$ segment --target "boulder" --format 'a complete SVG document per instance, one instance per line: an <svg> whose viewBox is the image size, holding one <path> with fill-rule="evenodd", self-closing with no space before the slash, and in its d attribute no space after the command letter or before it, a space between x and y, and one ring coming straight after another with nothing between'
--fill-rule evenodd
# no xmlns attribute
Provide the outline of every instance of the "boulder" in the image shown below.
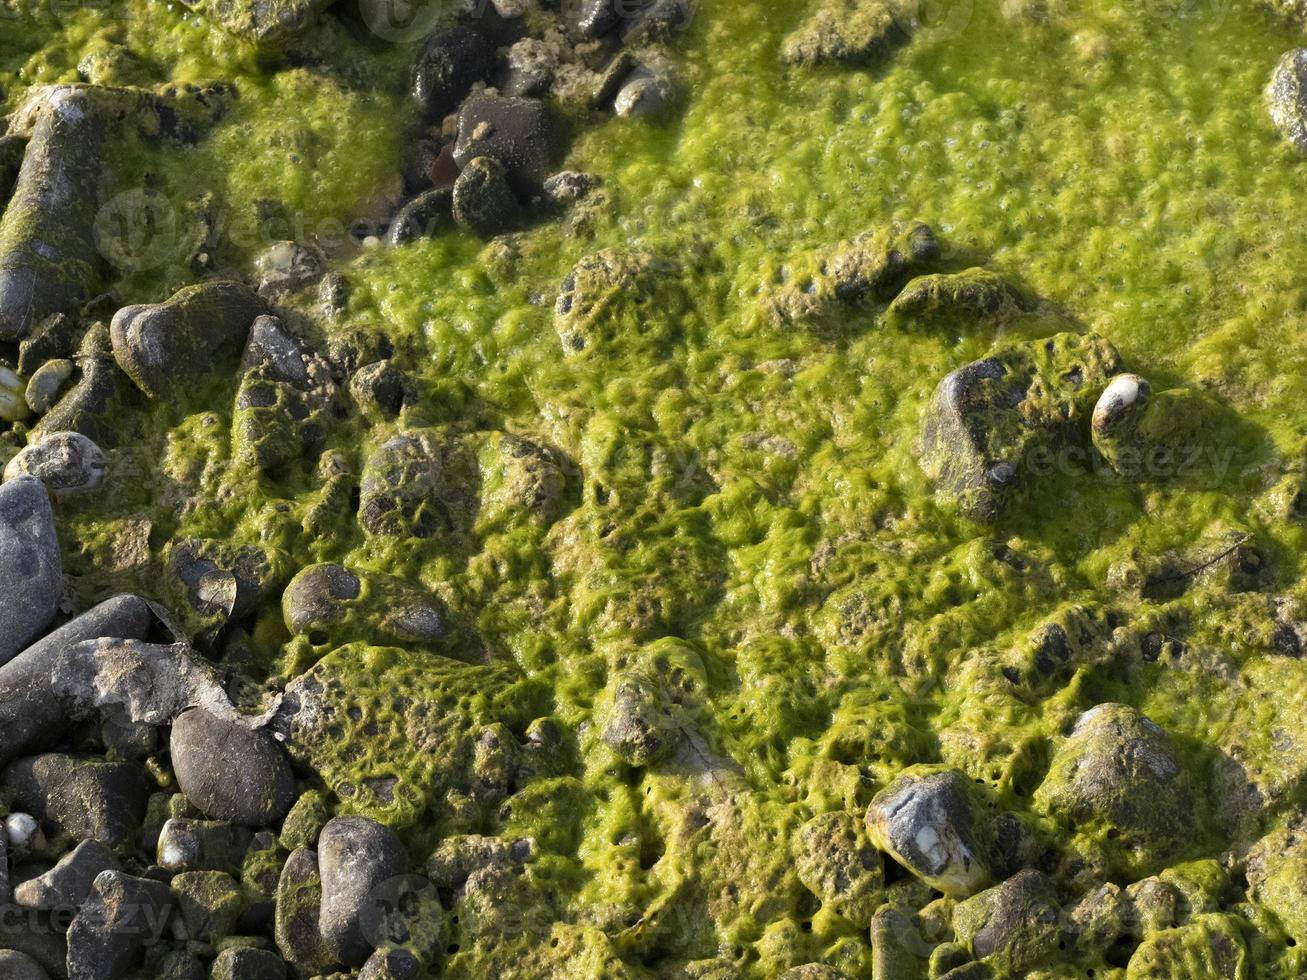
<svg viewBox="0 0 1307 980"><path fill-rule="evenodd" d="M326 947L336 959L347 965L361 966L372 951L377 939L365 926L375 913L370 903L375 901L374 893L385 881L405 873L407 861L403 846L396 834L384 825L364 817L334 817L324 828L318 840L318 857L322 883L322 900L319 925Z"/></svg>
<svg viewBox="0 0 1307 980"><path fill-rule="evenodd" d="M74 918L67 935L67 963L69 980L115 980L123 975L141 949L153 946L165 935L173 905L173 896L168 886L162 882L134 877L117 870L103 871L95 880L89 898Z"/></svg>
<svg viewBox="0 0 1307 980"><path fill-rule="evenodd" d="M149 777L143 768L133 763L114 763L95 759L53 753L17 760L6 767L0 782L18 806L44 821L51 823L77 841L92 839L114 849L134 846L139 838L149 796Z"/></svg>

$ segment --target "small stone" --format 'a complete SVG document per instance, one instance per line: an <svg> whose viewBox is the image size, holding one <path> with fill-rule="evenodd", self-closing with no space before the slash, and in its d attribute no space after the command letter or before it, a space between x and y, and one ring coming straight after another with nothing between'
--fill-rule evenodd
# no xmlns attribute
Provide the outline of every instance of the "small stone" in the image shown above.
<svg viewBox="0 0 1307 980"><path fill-rule="evenodd" d="M360 524L371 535L428 538L439 536L457 536L470 530L478 504L476 488L479 483L477 462L473 454L458 439L433 430L412 430L396 434L368 455L362 475L358 513Z"/></svg>
<svg viewBox="0 0 1307 980"><path fill-rule="evenodd" d="M504 81L500 88L504 95L512 97L542 96L547 93L558 65L558 58L551 46L536 38L525 38L513 44L508 53Z"/></svg>
<svg viewBox="0 0 1307 980"><path fill-rule="evenodd" d="M975 958L984 961L1002 976L1020 976L1057 953L1061 936L1062 915L1052 883L1042 872L1027 868L1003 882L960 903L955 909L953 923L959 941L969 945Z"/></svg>
<svg viewBox="0 0 1307 980"><path fill-rule="evenodd" d="M31 376L26 387L24 397L30 409L38 415L44 415L57 403L71 379L76 367L72 360L62 358L46 362Z"/></svg>
<svg viewBox="0 0 1307 980"><path fill-rule="evenodd" d="M67 963L69 980L115 980L123 975L140 949L155 945L166 933L169 914L173 907L173 896L168 886L161 882L131 876L116 870L103 871L95 880L89 898L76 915L68 931Z"/></svg>
<svg viewBox="0 0 1307 980"><path fill-rule="evenodd" d="M62 754L47 754L18 760L6 767L1 783L19 805L39 819L51 822L77 841L93 839L114 849L138 841L149 797L149 780L144 768L132 763L114 763Z"/></svg>
<svg viewBox="0 0 1307 980"><path fill-rule="evenodd" d="M7 841L11 851L21 854L34 847L44 839L38 821L29 814L21 812L12 812L5 818L4 827Z"/></svg>
<svg viewBox="0 0 1307 980"><path fill-rule="evenodd" d="M675 86L669 78L642 65L630 75L621 86L614 101L614 110L620 117L646 120L655 119L667 112L677 97Z"/></svg>
<svg viewBox="0 0 1307 980"><path fill-rule="evenodd" d="M36 960L21 952L10 950L0 950L0 976L8 980L49 980L49 976Z"/></svg>
<svg viewBox="0 0 1307 980"><path fill-rule="evenodd" d="M420 961L410 952L404 949L386 950L379 949L372 954L361 969L358 980L416 980L422 969Z"/></svg>
<svg viewBox="0 0 1307 980"><path fill-rule="evenodd" d="M1273 72L1265 93L1271 120L1282 136L1303 153L1307 153L1307 48L1297 48L1286 52L1280 59Z"/></svg>
<svg viewBox="0 0 1307 980"><path fill-rule="evenodd" d="M201 708L182 713L173 723L170 745L173 766L181 791L209 817L250 826L264 826L279 822L294 801L294 779L283 749L267 731L250 728L240 722L218 718Z"/></svg>
<svg viewBox="0 0 1307 980"><path fill-rule="evenodd" d="M420 194L402 208L391 222L387 238L391 245L399 245L433 236L452 225L453 187L437 187Z"/></svg>
<svg viewBox="0 0 1307 980"><path fill-rule="evenodd" d="M349 387L350 394L363 417L374 422L390 421L396 418L405 405L417 402L417 389L411 380L389 360L383 360L361 367L350 380Z"/></svg>
<svg viewBox="0 0 1307 980"><path fill-rule="evenodd" d="M649 0L633 17L629 12L621 28L621 39L624 44L632 47L670 40L674 35L687 29L693 21L697 0Z"/></svg>
<svg viewBox="0 0 1307 980"><path fill-rule="evenodd" d="M54 517L47 491L41 482L33 477L21 475L0 485L0 664L9 660L48 627L56 612L63 590L62 561L54 525Z"/></svg>
<svg viewBox="0 0 1307 980"><path fill-rule="evenodd" d="M221 821L207 821L181 817L172 817L165 822L159 834L156 853L158 864L168 871L177 872L209 870L223 871L234 874L239 871L252 837L250 829Z"/></svg>
<svg viewBox="0 0 1307 980"><path fill-rule="evenodd" d="M96 878L102 871L119 869L118 861L110 850L96 840L85 840L56 864L52 869L37 877L21 883L14 889L14 900L18 905L39 910L79 909L86 901Z"/></svg>
<svg viewBox="0 0 1307 980"><path fill-rule="evenodd" d="M19 422L28 418L31 409L25 397L25 387L21 378L10 368L0 365L0 421L11 422Z"/></svg>
<svg viewBox="0 0 1307 980"><path fill-rule="evenodd" d="M273 244L255 259L255 267L258 283L258 291L261 296L271 298L291 293L310 287L323 277L323 258L316 250L293 241L282 241Z"/></svg>
<svg viewBox="0 0 1307 980"><path fill-rule="evenodd" d="M210 980L286 980L286 962L271 951L253 948L230 948L222 951L214 962Z"/></svg>
<svg viewBox="0 0 1307 980"><path fill-rule="evenodd" d="M453 212L455 220L460 226L486 239L511 230L522 220L522 209L511 188L506 169L497 161L488 157L478 157L470 160L458 177L453 190Z"/></svg>
<svg viewBox="0 0 1307 980"><path fill-rule="evenodd" d="M548 178L542 186L546 199L552 203L562 205L575 203L603 184L602 178L597 175L575 171L563 171Z"/></svg>
<svg viewBox="0 0 1307 980"><path fill-rule="evenodd" d="M566 8L570 15L569 29L581 40L592 40L604 36L617 28L625 11L630 5L618 0L580 0Z"/></svg>
<svg viewBox="0 0 1307 980"><path fill-rule="evenodd" d="M304 569L293 578L283 595L282 608L287 628L294 634L306 633L332 626L346 615L345 604L359 596L361 591L361 582L358 576L342 566L333 564L318 564Z"/></svg>
<svg viewBox="0 0 1307 980"><path fill-rule="evenodd" d="M322 884L316 851L304 848L292 852L283 868L277 885L275 917L275 937L278 948L286 960L306 974L318 972L331 964L332 960L326 949L319 926L322 898Z"/></svg>
<svg viewBox="0 0 1307 980"><path fill-rule="evenodd" d="M437 120L456 110L477 82L487 80L494 70L496 61L496 46L493 36L477 25L464 24L429 38L417 58L413 72L411 90L418 108L428 119Z"/></svg>
<svg viewBox="0 0 1307 980"><path fill-rule="evenodd" d="M866 814L867 833L874 844L929 885L951 896L967 896L982 888L989 879L985 846L980 836L967 777L956 769L937 772L923 773L908 771L876 794Z"/></svg>
<svg viewBox="0 0 1307 980"><path fill-rule="evenodd" d="M283 822L280 839L281 846L291 851L301 848L310 848L315 844L322 829L331 817L324 794L317 790L309 790L298 798Z"/></svg>
<svg viewBox="0 0 1307 980"><path fill-rule="evenodd" d="M85 436L75 432L56 432L41 436L39 441L21 450L4 468L5 482L24 476L36 477L58 499L73 498L97 489L103 482L108 470L108 464L103 453L97 445Z"/></svg>
<svg viewBox="0 0 1307 980"><path fill-rule="evenodd" d="M805 19L798 29L785 38L782 47L782 58L789 64L807 67L830 63L869 64L881 59L910 39L913 24L903 14L895 0L822 0Z"/></svg>
<svg viewBox="0 0 1307 980"><path fill-rule="evenodd" d="M920 276L908 282L889 305L889 312L898 317L910 317L933 322L932 318L941 319L954 330L960 322L1006 314L1028 309L1030 304L1018 289L998 274L981 268L972 268L956 273L936 273Z"/></svg>
<svg viewBox="0 0 1307 980"><path fill-rule="evenodd" d="M558 151L558 134L545 104L538 99L487 95L483 94L468 98L459 115L459 130L454 152L455 160L462 169L478 157L488 157L501 163L518 193L528 197L538 192Z"/></svg>
<svg viewBox="0 0 1307 980"><path fill-rule="evenodd" d="M370 904L374 890L385 881L404 873L407 862L403 846L395 833L383 825L364 817L347 816L334 818L324 828L318 842L319 863L322 881L322 903L320 917L320 930L328 950L343 964L360 966L372 951L375 937L366 935L365 918L373 913Z"/></svg>
<svg viewBox="0 0 1307 980"><path fill-rule="evenodd" d="M186 871L173 876L171 883L187 939L213 943L233 934L238 920L245 906L240 886L234 878L222 871Z"/></svg>

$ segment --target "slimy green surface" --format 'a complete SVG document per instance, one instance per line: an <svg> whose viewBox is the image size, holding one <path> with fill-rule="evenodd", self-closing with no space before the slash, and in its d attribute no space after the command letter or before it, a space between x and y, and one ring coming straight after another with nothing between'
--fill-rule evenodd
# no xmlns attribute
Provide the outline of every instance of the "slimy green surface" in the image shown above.
<svg viewBox="0 0 1307 980"><path fill-rule="evenodd" d="M272 65L173 3L21 4L8 0L0 47L0 105L12 111L30 86L89 78L105 84L230 81L238 98L210 135L192 148L120 147L112 189L163 194L176 220L161 259L114 280L116 303L158 301L194 278L187 245L205 237L195 215L220 215L216 265L247 276L261 244L260 201L293 224L281 237L319 238L354 288L345 316L315 328L324 347L347 331L390 337L422 397L397 424L343 418L328 438L357 475L367 453L401 428L434 427L464 435L478 457L481 508L463 537L405 541L366 538L346 504L326 535L301 527L323 492L312 460L272 481L231 464L232 378L125 417L110 492L59 514L73 593L84 603L128 587L158 594L163 546L183 536L278 548L289 571L323 560L419 582L445 599L455 628L440 650L364 653L289 637L274 597L249 632L247 670L270 691L320 661L347 665L366 701L420 686L424 655L493 666L528 707L496 709L499 688L445 695L450 704L480 695L474 725L504 723L516 738L541 714L563 726L568 752L489 813L452 806L439 760L377 757L368 738L324 748L316 764L342 782L384 771L440 787L403 818L415 855L457 832L534 837L541 855L503 903L522 909L525 929L504 929L486 908L454 928L443 976L713 976L687 964L712 960L759 978L814 961L867 977L874 955L867 927L826 908L798 879L790 853L800 824L830 809L862 813L874 793L908 765L937 762L961 769L1067 853L1102 843L1038 815L1031 800L1074 717L1103 700L1133 704L1172 735L1193 785L1198 828L1180 855L1135 855L1118 885L1194 860L1239 854L1304 810L1307 755L1301 724L1307 667L1274 651L1271 605L1302 608L1307 532L1286 510L1307 465L1306 163L1271 127L1261 93L1278 58L1303 32L1248 0L1184 3L947 1L910 43L871 68L786 69L777 54L805 5L761 0L705 0L676 50L688 65L690 97L668 123L578 118L566 166L603 175L607 204L582 220L542 218L523 232L486 244L456 230L406 247L358 246L342 229L393 204L409 117L404 85L415 48L352 35L336 18L309 35L300 68ZM1129 371L1207 395L1200 467L1190 479L1134 484L1081 465L1034 480L994 528L969 524L934 494L916 459L922 414L941 377L1003 342L1045 336L1068 325L1046 313L986 322L896 323L874 304L813 327L777 324L765 314L767 292L815 273L822 255L856 234L917 218L936 228L952 265L992 267L1112 342ZM1306 892L1289 887L1268 906L1212 885L1211 908L1180 937L1157 931L1128 976L1180 977L1174 946L1208 949L1200 930L1234 930L1251 976L1294 977L1306 969L1292 939ZM553 304L568 270L600 249L643 250L670 264L647 294L615 298L582 353L563 350ZM677 751L650 767L625 766L599 737L613 677L636 669L676 686ZM557 509L546 520L517 510L496 440L510 431L558 448L571 462ZM1255 592L1203 577L1179 594L1145 599L1131 583L1168 554L1192 569L1236 541L1253 542L1266 561ZM1032 671L1027 637L1049 620L1083 633L1085 654L1056 679ZM1126 976L1106 951L1069 950L1040 977ZM108 557L123 526L149 519L152 561L121 572ZM1230 759L1263 791L1264 807L1236 807ZM1080 878L1063 862L1055 877L1072 898ZM914 912L932 898L893 883Z"/></svg>

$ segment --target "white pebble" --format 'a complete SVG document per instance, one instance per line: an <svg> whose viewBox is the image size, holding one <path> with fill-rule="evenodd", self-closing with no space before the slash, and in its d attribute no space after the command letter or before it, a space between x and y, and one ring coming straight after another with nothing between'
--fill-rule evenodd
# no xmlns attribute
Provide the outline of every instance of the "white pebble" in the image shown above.
<svg viewBox="0 0 1307 980"><path fill-rule="evenodd" d="M9 814L5 819L5 831L10 847L17 850L25 849L33 843L40 831L37 821L29 814L19 812Z"/></svg>

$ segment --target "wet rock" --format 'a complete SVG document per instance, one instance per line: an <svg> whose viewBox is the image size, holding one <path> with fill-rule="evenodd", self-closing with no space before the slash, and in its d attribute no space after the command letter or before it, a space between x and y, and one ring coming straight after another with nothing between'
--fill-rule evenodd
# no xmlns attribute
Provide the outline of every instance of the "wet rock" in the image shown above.
<svg viewBox="0 0 1307 980"><path fill-rule="evenodd" d="M183 0L186 4L198 10L214 23L232 35L267 50L275 50L311 25L322 10L329 6L329 0Z"/></svg>
<svg viewBox="0 0 1307 980"><path fill-rule="evenodd" d="M240 722L219 718L202 709L192 709L174 720L170 742L173 767L181 791L209 817L252 826L271 825L282 819L294 801L294 779L284 752L269 732L250 728Z"/></svg>
<svg viewBox="0 0 1307 980"><path fill-rule="evenodd" d="M339 272L329 272L319 281L317 293L319 308L324 316L331 318L339 316L347 308L352 289L348 279Z"/></svg>
<svg viewBox="0 0 1307 980"><path fill-rule="evenodd" d="M259 316L252 325L243 358L241 382L236 396L232 433L233 454L238 461L270 474L293 462L308 457L315 457L321 451L330 422L328 409L336 392L329 364L290 335L281 320L271 316Z"/></svg>
<svg viewBox="0 0 1307 980"><path fill-rule="evenodd" d="M924 416L921 463L927 475L937 483L937 492L954 502L965 517L989 523L1000 515L1016 490L1030 480L1029 465L1054 465L1054 455L1067 446L1078 447L1093 395L1117 370L1119 363L1115 350L1100 336L1064 333L1039 341L1012 345L950 373L940 384Z"/></svg>
<svg viewBox="0 0 1307 980"><path fill-rule="evenodd" d="M781 56L789 64L807 67L828 63L862 65L880 60L910 39L913 27L894 0L823 0L794 32L784 39Z"/></svg>
<svg viewBox="0 0 1307 980"><path fill-rule="evenodd" d="M316 250L293 241L281 241L269 246L255 261L259 295L272 298L308 288L323 277L323 258Z"/></svg>
<svg viewBox="0 0 1307 980"><path fill-rule="evenodd" d="M917 277L906 284L889 306L889 313L902 317L945 320L954 324L959 320L996 316L1028 309L1030 304L1019 290L998 274L978 267L956 273L938 273Z"/></svg>
<svg viewBox="0 0 1307 980"><path fill-rule="evenodd" d="M0 136L0 212L2 212L10 197L21 167L28 141L25 136L18 134Z"/></svg>
<svg viewBox="0 0 1307 980"><path fill-rule="evenodd" d="M987 860L988 843L983 840L969 781L965 775L955 770L932 772L910 770L877 793L868 809L866 819L868 837L874 844L932 887L952 896L967 896L984 887L990 876Z"/></svg>
<svg viewBox="0 0 1307 980"><path fill-rule="evenodd" d="M284 866L277 886L275 920L275 937L277 946L284 958L303 973L311 974L323 970L333 962L325 946L319 926L322 896L322 883L316 851L304 848L292 852Z"/></svg>
<svg viewBox="0 0 1307 980"><path fill-rule="evenodd" d="M1132 980L1136 978L1204 978L1230 978L1251 976L1251 961L1237 920L1230 916L1218 914L1203 914L1187 925L1155 933L1145 938L1135 951L1128 964L1126 974Z"/></svg>
<svg viewBox="0 0 1307 980"><path fill-rule="evenodd" d="M655 119L665 114L677 98L676 86L671 77L642 65L628 76L617 93L614 102L614 110L620 117L646 120Z"/></svg>
<svg viewBox="0 0 1307 980"><path fill-rule="evenodd" d="M97 489L103 481L108 471L108 463L103 453L97 445L85 436L75 432L56 432L44 436L18 453L4 468L4 480L8 482L22 476L36 477L52 495L60 499L76 497Z"/></svg>
<svg viewBox="0 0 1307 980"><path fill-rule="evenodd" d="M0 950L0 975L9 980L49 980L49 975L45 972L37 961L24 953L12 950Z"/></svg>
<svg viewBox="0 0 1307 980"><path fill-rule="evenodd" d="M516 191L526 198L538 192L559 149L557 132L546 105L538 99L485 95L469 97L459 115L459 128L453 156L460 168L465 168L477 157L488 157L497 161L504 167Z"/></svg>
<svg viewBox="0 0 1307 980"><path fill-rule="evenodd" d="M113 353L118 365L147 396L157 399L176 389L202 383L235 361L247 342L254 321L266 311L262 299L245 285L230 281L212 281L183 288L164 303L128 306L115 313L110 328Z"/></svg>
<svg viewBox="0 0 1307 980"><path fill-rule="evenodd" d="M134 596L122 596L107 601L69 622L0 667L0 761L7 761L26 751L47 746L66 731L67 721L63 701L51 684L52 663L62 651L89 638L110 635L144 638L153 620L152 613L144 601Z"/></svg>
<svg viewBox="0 0 1307 980"><path fill-rule="evenodd" d="M234 873L240 870L243 858L249 846L252 835L248 828L223 821L207 821L174 816L165 822L159 834L156 851L158 864L164 869L174 872L213 870Z"/></svg>
<svg viewBox="0 0 1307 980"><path fill-rule="evenodd" d="M329 642L336 645L355 639L404 644L433 642L445 634L445 610L439 598L414 585L393 577L369 572L364 579L338 565L316 565L304 570L292 582L283 596L283 615L292 634L308 636L316 646Z"/></svg>
<svg viewBox="0 0 1307 980"><path fill-rule="evenodd" d="M640 767L651 765L666 757L676 743L679 730L676 720L663 704L656 678L629 671L613 679L601 737L628 765Z"/></svg>
<svg viewBox="0 0 1307 980"><path fill-rule="evenodd" d="M155 945L165 933L173 906L173 897L167 885L160 882L131 876L115 869L101 873L95 880L88 900L76 915L68 932L67 966L70 980L115 980L123 975L141 949Z"/></svg>
<svg viewBox="0 0 1307 980"><path fill-rule="evenodd" d="M403 207L393 219L388 234L390 244L397 245L432 237L452 224L453 216L453 187L440 187L423 192Z"/></svg>
<svg viewBox="0 0 1307 980"><path fill-rule="evenodd" d="M53 513L45 487L40 481L30 476L19 475L0 486L0 663L9 660L50 625L63 592L62 562L55 530Z"/></svg>
<svg viewBox="0 0 1307 980"><path fill-rule="evenodd" d="M102 149L106 133L105 119L89 89L62 87L51 91L35 111L37 117L12 196L0 219L0 340L20 340L50 314L76 312L91 296L99 276L100 260L94 229L99 205L99 185L104 163Z"/></svg>
<svg viewBox="0 0 1307 980"><path fill-rule="evenodd" d="M1307 48L1297 48L1286 52L1277 63L1265 92L1271 120L1281 135L1301 152L1307 153Z"/></svg>
<svg viewBox="0 0 1307 980"><path fill-rule="evenodd" d="M287 556L272 549L211 539L183 539L172 542L167 551L167 566L184 606L191 613L189 625L207 638L230 622L240 621L254 612L268 596L273 595L285 580Z"/></svg>
<svg viewBox="0 0 1307 980"><path fill-rule="evenodd" d="M378 950L371 955L360 971L359 980L415 980L420 975L422 968L420 961L409 951L402 949Z"/></svg>
<svg viewBox="0 0 1307 980"><path fill-rule="evenodd" d="M75 431L91 439L103 448L107 448L120 438L120 409L132 404L141 397L114 361L107 328L97 324L86 335L74 359L75 368L72 385L34 427L33 434L37 437L61 431Z"/></svg>
<svg viewBox="0 0 1307 980"><path fill-rule="evenodd" d="M890 227L859 235L839 249L826 263L826 272L832 279L834 296L843 303L858 303L868 298L881 302L887 302L894 298L911 278L928 273L940 259L940 245L932 229L922 222L913 222L902 228Z"/></svg>
<svg viewBox="0 0 1307 980"><path fill-rule="evenodd" d="M279 839L281 846L290 851L302 848L310 848L315 844L322 829L330 818L326 798L319 790L309 790L298 798L283 822Z"/></svg>
<svg viewBox="0 0 1307 980"><path fill-rule="evenodd" d="M262 830L255 834L248 849L241 862L240 881L245 904L240 921L240 928L247 931L266 932L274 924L276 888L289 851L280 844L277 835L269 830Z"/></svg>
<svg viewBox="0 0 1307 980"><path fill-rule="evenodd" d="M372 951L374 936L366 935L365 920L373 912L369 905L378 886L387 880L405 873L407 862L403 847L395 833L383 825L363 817L336 817L324 827L318 843L319 864L322 880L322 901L319 927L328 949L342 964L360 966Z"/></svg>
<svg viewBox="0 0 1307 980"><path fill-rule="evenodd" d="M1046 778L1033 797L1038 808L1067 824L1074 832L1104 851L1120 868L1145 872L1186 844L1194 830L1194 803L1180 760L1164 730L1130 706L1104 703L1082 714L1066 742L1057 750Z"/></svg>
<svg viewBox="0 0 1307 980"><path fill-rule="evenodd" d="M605 314L622 301L638 301L652 294L659 279L672 271L672 266L647 253L639 251L603 250L580 260L562 283L555 307L555 325L566 353L578 353L591 347L599 337L600 326Z"/></svg>
<svg viewBox="0 0 1307 980"><path fill-rule="evenodd" d="M63 314L55 314L39 322L19 344L18 374L32 378L41 366L52 360L72 358L78 349L79 343L86 332L73 317Z"/></svg>
<svg viewBox="0 0 1307 980"><path fill-rule="evenodd" d="M796 839L795 866L800 882L821 900L823 907L831 909L861 929L869 928L873 914L884 901L884 879L881 856L866 834L864 821L856 815L841 810L817 816L803 825Z"/></svg>
<svg viewBox="0 0 1307 980"><path fill-rule="evenodd" d="M497 161L487 157L477 157L470 161L460 174L453 188L453 213L455 221L462 227L486 239L511 230L522 220L522 209L511 188L506 169Z"/></svg>
<svg viewBox="0 0 1307 980"><path fill-rule="evenodd" d="M21 422L30 415L30 407L25 398L25 388L20 377L8 367L0 365L0 422Z"/></svg>
<svg viewBox="0 0 1307 980"><path fill-rule="evenodd" d="M1052 883L1040 871L1027 869L1019 872L999 885L978 894L959 904L954 913L954 928L959 941L969 945L974 957L986 962L1001 975L1020 975L1057 953L1061 939L1061 912Z"/></svg>
<svg viewBox="0 0 1307 980"><path fill-rule="evenodd" d="M392 420L397 417L404 406L417 402L418 393L413 381L389 360L383 360L361 367L350 380L349 391L361 414L370 421L378 422Z"/></svg>
<svg viewBox="0 0 1307 980"><path fill-rule="evenodd" d="M170 882L187 939L213 943L233 934L244 906L241 888L234 878L222 871L188 871L174 875Z"/></svg>
<svg viewBox="0 0 1307 980"><path fill-rule="evenodd" d="M78 909L86 902L95 880L102 871L119 869L118 861L107 847L95 840L84 840L70 853L63 856L52 869L36 877L20 883L14 890L14 901L21 906L41 910Z"/></svg>
<svg viewBox="0 0 1307 980"><path fill-rule="evenodd" d="M488 80L496 65L496 43L494 37L480 25L464 24L429 38L419 54L413 70L411 91L418 108L428 119L438 120L457 109L477 82Z"/></svg>
<svg viewBox="0 0 1307 980"><path fill-rule="evenodd" d="M1298 945L1307 942L1307 839L1296 829L1282 828L1272 832L1255 843L1249 853L1246 870L1250 897L1275 914L1287 933Z"/></svg>
<svg viewBox="0 0 1307 980"><path fill-rule="evenodd" d="M479 476L475 458L460 441L433 430L411 430L390 438L368 456L363 471L358 515L360 523L369 534L406 538L461 537L471 526L478 506L477 493Z"/></svg>
<svg viewBox="0 0 1307 980"><path fill-rule="evenodd" d="M542 96L547 94L558 65L558 56L550 45L536 38L525 38L513 44L508 53L503 83L500 87L502 94L512 97L523 97Z"/></svg>
<svg viewBox="0 0 1307 980"><path fill-rule="evenodd" d="M575 203L603 185L603 179L597 175L575 171L563 171L548 178L542 186L546 200L554 204L563 205Z"/></svg>
<svg viewBox="0 0 1307 980"><path fill-rule="evenodd" d="M318 564L302 570L291 582L283 595L283 613L288 628L293 633L303 633L331 626L345 617L345 603L358 597L361 591L361 582L358 576L341 566L332 564Z"/></svg>
<svg viewBox="0 0 1307 980"><path fill-rule="evenodd" d="M646 45L656 42L671 40L674 35L687 29L693 21L697 0L650 0L639 11L627 16L621 27L621 38L624 44L631 46Z"/></svg>
<svg viewBox="0 0 1307 980"><path fill-rule="evenodd" d="M238 948L226 949L220 952L213 965L211 976L211 980L286 980L286 964L281 958L271 951L254 948Z"/></svg>
<svg viewBox="0 0 1307 980"><path fill-rule="evenodd" d="M76 367L75 363L68 359L55 359L45 363L32 374L24 391L24 398L32 412L42 415L49 411L58 401L73 377Z"/></svg>
<svg viewBox="0 0 1307 980"><path fill-rule="evenodd" d="M616 29L621 22L627 5L618 0L580 0L568 7L568 27L577 38L584 40L591 40L602 37Z"/></svg>
<svg viewBox="0 0 1307 980"><path fill-rule="evenodd" d="M0 781L18 805L38 818L54 825L77 841L91 839L115 849L135 844L139 837L149 797L149 779L144 769L133 763L116 763L62 754L46 754L17 760L6 767Z"/></svg>

